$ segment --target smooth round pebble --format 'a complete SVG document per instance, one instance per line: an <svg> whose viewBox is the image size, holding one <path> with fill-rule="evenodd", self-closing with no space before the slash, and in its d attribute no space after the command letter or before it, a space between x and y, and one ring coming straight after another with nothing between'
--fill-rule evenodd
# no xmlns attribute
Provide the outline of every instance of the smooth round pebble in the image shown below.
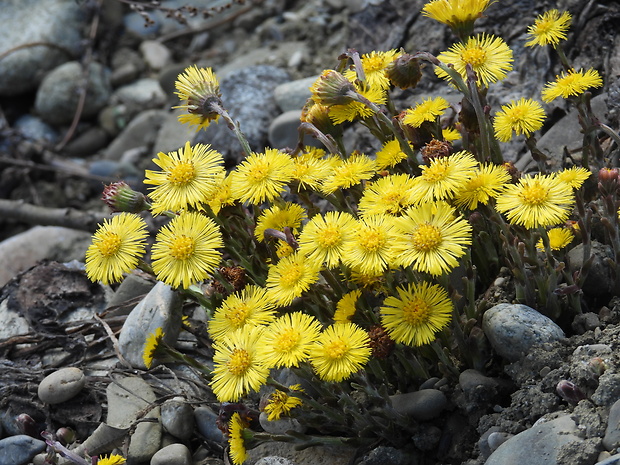
<svg viewBox="0 0 620 465"><path fill-rule="evenodd" d="M294 418L288 417L282 417L277 420L269 421L268 416L265 412L261 412L259 419L260 424L266 432L273 434L284 434L288 431L293 431L304 434L307 428Z"/></svg>
<svg viewBox="0 0 620 465"><path fill-rule="evenodd" d="M150 461L150 465L191 465L192 461L191 454L188 448L182 444L171 444L157 451L152 457Z"/></svg>
<svg viewBox="0 0 620 465"><path fill-rule="evenodd" d="M557 341L563 339L565 335L561 328L550 319L537 311L525 305L519 304L504 304L495 305L484 313L482 327L484 332L494 349L505 359L511 362L517 361L529 352L532 347L545 343Z"/></svg>
<svg viewBox="0 0 620 465"><path fill-rule="evenodd" d="M440 391L433 389L427 389L419 391L403 394L397 394L390 397L394 409L403 415L410 416L419 421L424 421L432 419L438 416L447 405L447 400L444 394Z"/></svg>
<svg viewBox="0 0 620 465"><path fill-rule="evenodd" d="M83 371L78 368L72 367L63 368L49 375L42 380L38 388L38 396L41 401L50 404L58 404L66 401L77 395L85 385L86 379Z"/></svg>
<svg viewBox="0 0 620 465"><path fill-rule="evenodd" d="M176 397L163 403L161 407L161 421L165 431L174 436L180 439L186 440L192 436L194 429L194 414L191 405L187 403L183 397Z"/></svg>

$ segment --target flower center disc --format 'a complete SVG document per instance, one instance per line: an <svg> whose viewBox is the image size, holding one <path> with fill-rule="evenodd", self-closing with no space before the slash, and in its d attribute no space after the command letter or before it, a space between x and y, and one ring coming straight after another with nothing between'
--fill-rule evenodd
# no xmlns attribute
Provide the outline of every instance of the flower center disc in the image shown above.
<svg viewBox="0 0 620 465"><path fill-rule="evenodd" d="M194 240L191 238L183 235L174 239L170 247L170 253L175 259L182 260L186 260L191 257L194 251Z"/></svg>
<svg viewBox="0 0 620 465"><path fill-rule="evenodd" d="M524 188L521 194L523 201L529 205L540 205L544 203L547 199L547 190L539 185L532 185Z"/></svg>
<svg viewBox="0 0 620 465"><path fill-rule="evenodd" d="M292 349L296 347L299 341L300 336L299 332L291 328L287 328L280 333L276 339L276 343L275 345L280 351L284 352L288 352Z"/></svg>
<svg viewBox="0 0 620 465"><path fill-rule="evenodd" d="M415 249L426 252L429 251L434 250L441 244L442 240L441 231L436 227L427 223L419 225L413 233L411 237L412 244Z"/></svg>
<svg viewBox="0 0 620 465"><path fill-rule="evenodd" d="M430 308L427 303L418 297L414 297L413 299L406 303L403 307L403 319L408 323L414 326L418 325L426 321L428 318Z"/></svg>
<svg viewBox="0 0 620 465"><path fill-rule="evenodd" d="M435 163L427 168L422 175L424 179L430 182L435 182L443 180L447 176L448 172L447 166L442 163Z"/></svg>
<svg viewBox="0 0 620 465"><path fill-rule="evenodd" d="M326 351L328 356L333 359L340 359L346 354L347 350L347 346L342 340L338 339L327 344L325 346Z"/></svg>
<svg viewBox="0 0 620 465"><path fill-rule="evenodd" d="M180 185L186 184L192 181L195 177L195 169L193 164L189 162L184 162L182 161L172 168L168 175L168 181L173 184Z"/></svg>
<svg viewBox="0 0 620 465"><path fill-rule="evenodd" d="M360 241L360 245L365 249L371 251L377 251L383 246L385 242L385 238L381 231L372 230L364 233L364 234Z"/></svg>
<svg viewBox="0 0 620 465"><path fill-rule="evenodd" d="M321 232L319 239L319 243L322 247L327 248L332 247L340 242L341 238L340 232L337 228L333 227L325 227Z"/></svg>
<svg viewBox="0 0 620 465"><path fill-rule="evenodd" d="M281 283L283 287L288 288L292 287L299 281L303 274L300 266L295 264L295 265L289 268L286 272L282 274Z"/></svg>
<svg viewBox="0 0 620 465"><path fill-rule="evenodd" d="M232 352L230 359L227 363L227 367L230 373L237 376L242 375L246 372L250 365L250 357L246 350L234 348Z"/></svg>
<svg viewBox="0 0 620 465"><path fill-rule="evenodd" d="M486 61L486 52L480 48L472 48L462 51L462 57L463 61L470 64L475 68L485 63Z"/></svg>
<svg viewBox="0 0 620 465"><path fill-rule="evenodd" d="M226 314L226 318L230 321L233 326L238 327L242 325L245 321L248 315L248 305L245 303L241 303L235 307L230 309Z"/></svg>
<svg viewBox="0 0 620 465"><path fill-rule="evenodd" d="M120 248L122 242L120 238L117 233L111 232L106 232L97 243L97 246L100 252L103 256L108 257L113 255L117 253Z"/></svg>

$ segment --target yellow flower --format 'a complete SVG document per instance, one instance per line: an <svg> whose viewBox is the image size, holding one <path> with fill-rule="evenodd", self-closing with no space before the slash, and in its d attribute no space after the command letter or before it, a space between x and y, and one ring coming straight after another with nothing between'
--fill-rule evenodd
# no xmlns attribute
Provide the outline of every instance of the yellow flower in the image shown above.
<svg viewBox="0 0 620 465"><path fill-rule="evenodd" d="M285 241L278 239L276 249L276 254L279 259L282 258L292 255L295 251L292 246Z"/></svg>
<svg viewBox="0 0 620 465"><path fill-rule="evenodd" d="M299 205L289 202L285 202L283 206L275 205L268 209L262 212L258 219L254 234L259 241L263 241L265 238L264 234L266 229L274 229L279 231L283 231L285 227L290 228L293 233L296 233L302 222L306 217L306 211Z"/></svg>
<svg viewBox="0 0 620 465"><path fill-rule="evenodd" d="M321 187L322 192L329 195L339 189L345 189L357 184L364 180L367 180L373 177L376 171L376 162L366 155L354 152L348 159L340 161L338 165L334 166L331 175L325 179Z"/></svg>
<svg viewBox="0 0 620 465"><path fill-rule="evenodd" d="M461 189L474 176L477 162L471 153L465 151L461 151L446 157L435 158L431 159L428 165L422 167L422 174L414 179L414 184L413 200L418 203L423 202L430 202L434 200L446 200L452 198L457 191Z"/></svg>
<svg viewBox="0 0 620 465"><path fill-rule="evenodd" d="M339 382L348 378L354 373L360 370L367 362L372 351L369 346L370 340L367 333L363 329L352 323L332 325L323 331L311 350L310 361L315 371L322 380L330 382Z"/></svg>
<svg viewBox="0 0 620 465"><path fill-rule="evenodd" d="M420 127L424 121L434 122L436 118L442 115L445 109L449 107L448 101L442 97L431 98L429 97L416 105L415 107L407 110L403 119L403 123L413 127Z"/></svg>
<svg viewBox="0 0 620 465"><path fill-rule="evenodd" d="M293 396L288 393L278 390L270 395L268 402L264 409L265 413L268 413L267 420L270 421L278 420L282 415L288 416L293 408L297 407L303 404L303 402L299 397ZM299 385L288 386L291 391L302 391Z"/></svg>
<svg viewBox="0 0 620 465"><path fill-rule="evenodd" d="M471 23L481 16L491 2L491 0L434 0L425 4L422 10L423 15L445 24L453 28L458 28L463 24Z"/></svg>
<svg viewBox="0 0 620 465"><path fill-rule="evenodd" d="M455 128L447 127L449 128L446 128L442 129L442 135L444 140L448 142L452 142L460 139L461 137L461 133Z"/></svg>
<svg viewBox="0 0 620 465"><path fill-rule="evenodd" d="M97 462L97 465L121 465L126 463L126 459L120 455L116 454L112 454L107 457L105 456L100 456Z"/></svg>
<svg viewBox="0 0 620 465"><path fill-rule="evenodd" d="M214 364L213 377L210 385L219 402L235 402L251 391L258 391L265 382L269 374L269 366L265 364L264 353L261 348L262 344L261 339L264 333L265 326L245 327L230 333L224 338L213 343L214 354L213 359Z"/></svg>
<svg viewBox="0 0 620 465"><path fill-rule="evenodd" d="M385 143L381 149L376 154L376 166L377 170L382 170L388 167L393 167L403 160L407 158L407 154L402 151L398 140L394 139ZM410 147L413 146L409 143Z"/></svg>
<svg viewBox="0 0 620 465"><path fill-rule="evenodd" d="M411 266L414 270L424 272L436 276L446 273L458 265L458 259L465 254L472 241L472 229L469 223L461 217L457 217L453 208L444 202L423 203L419 206L411 208L404 216L394 220L395 226L395 238L392 243L392 249L398 264L406 267Z"/></svg>
<svg viewBox="0 0 620 465"><path fill-rule="evenodd" d="M228 433L229 437L228 441L229 445L229 454L233 464L236 465L242 465L247 460L248 456L245 445L245 437L244 433L248 425L241 417L239 413L235 411L229 421L228 426Z"/></svg>
<svg viewBox="0 0 620 465"><path fill-rule="evenodd" d="M591 172L585 168L581 167L577 167L573 166L573 167L556 172L553 173L553 176L569 185L574 189L579 189L585 180L589 179Z"/></svg>
<svg viewBox="0 0 620 465"><path fill-rule="evenodd" d="M371 87L386 90L390 87L390 82L386 74L386 67L401 54L394 49L384 52L373 51L367 54L361 55L361 62L367 84ZM357 79L357 75L355 69L350 69L343 73L346 78L353 82Z"/></svg>
<svg viewBox="0 0 620 465"><path fill-rule="evenodd" d="M231 189L234 197L243 202L257 205L267 200L271 201L278 197L285 189L287 184L293 179L294 165L293 161L289 155L275 149L267 149L261 154L253 153L240 164L232 174Z"/></svg>
<svg viewBox="0 0 620 465"><path fill-rule="evenodd" d="M496 211L506 214L510 223L521 225L528 228L551 226L564 222L570 214L575 201L572 188L566 183L555 177L538 174L533 177L524 177L516 184L507 185L496 200Z"/></svg>
<svg viewBox="0 0 620 465"><path fill-rule="evenodd" d="M345 245L353 236L356 226L356 221L350 213L342 212L328 212L324 215L317 214L305 225L299 237L300 253L307 255L307 260L318 265L325 264L329 269L338 266Z"/></svg>
<svg viewBox="0 0 620 465"><path fill-rule="evenodd" d="M151 189L152 210L155 215L167 210L178 211L189 207L200 208L201 204L217 190L224 172L222 155L218 152L210 149L210 145L198 144L192 148L188 141L184 147L167 154L161 152L153 160L163 171L146 170L146 179L143 183L157 186Z"/></svg>
<svg viewBox="0 0 620 465"><path fill-rule="evenodd" d="M340 105L334 105L329 108L329 118L336 124L341 124L348 121L351 122L358 118L367 118L373 115L373 110L364 104L353 100L348 103ZM386 101L385 91L379 87L375 87L363 84L355 84L356 91L371 102L377 105L383 105Z"/></svg>
<svg viewBox="0 0 620 465"><path fill-rule="evenodd" d="M121 281L124 273L131 271L137 267L139 260L145 253L145 239L148 234L146 230L146 224L142 218L135 214L121 213L103 222L93 236L92 243L87 250L85 268L88 277L92 282L100 281L105 285Z"/></svg>
<svg viewBox="0 0 620 465"><path fill-rule="evenodd" d="M308 189L319 189L321 182L331 173L331 164L326 160L316 156L317 152L312 151L293 158L294 167L293 176L293 181L298 183L299 188Z"/></svg>
<svg viewBox="0 0 620 465"><path fill-rule="evenodd" d="M185 123L197 126L197 130L207 127L211 121L217 120L219 115L218 110L220 110L222 104L220 99L221 95L218 81L211 68L198 68L195 64L185 69L183 73L179 74L175 86L177 90L175 93L185 104L173 107L184 109L190 114L181 114L178 118L181 123Z"/></svg>
<svg viewBox="0 0 620 465"><path fill-rule="evenodd" d="M455 193L454 202L456 206L471 209L476 209L479 203L483 204L487 204L491 198L496 198L499 194L504 186L509 182L511 178L507 170L501 165L484 164L475 170L473 177L464 184L461 189Z"/></svg>
<svg viewBox="0 0 620 465"><path fill-rule="evenodd" d="M261 343L264 347L266 352L265 360L268 365L276 368L287 367L297 367L308 358L311 345L316 341L320 333L321 325L315 317L301 312L286 313L270 324L264 334Z"/></svg>
<svg viewBox="0 0 620 465"><path fill-rule="evenodd" d="M468 38L466 44L458 43L454 45L447 51L440 54L437 58L447 65L453 65L455 70L466 80L466 65L470 64L476 73L480 83L485 86L505 78L507 73L512 70L513 55L511 50L501 38L482 33ZM448 74L437 66L434 71L440 78L450 79Z"/></svg>
<svg viewBox="0 0 620 465"><path fill-rule="evenodd" d="M529 41L524 44L527 46L533 46L537 45L541 46L550 45L557 46L561 40L567 40L566 32L570 26L571 22L571 14L565 11L561 13L556 9L552 9L538 16L533 25L529 27L527 33L531 37Z"/></svg>
<svg viewBox="0 0 620 465"><path fill-rule="evenodd" d="M390 296L385 299L384 304L380 309L382 322L390 337L397 342L412 346L420 346L431 342L439 331L450 322L453 305L445 289L437 285L433 285L426 282L420 283L411 283L405 288L397 287L398 297Z"/></svg>
<svg viewBox="0 0 620 465"><path fill-rule="evenodd" d="M493 123L495 134L498 140L505 142L511 140L513 131L518 135L523 134L528 137L534 132L538 130L542 127L545 117L544 111L539 103L531 99L520 98L517 102L511 100L510 104L504 105L501 108L495 115Z"/></svg>
<svg viewBox="0 0 620 465"><path fill-rule="evenodd" d="M543 101L548 103L559 97L566 98L570 96L578 96L582 94L589 88L595 88L603 86L603 82L597 70L589 69L585 71L581 70L579 71L571 70L567 73L563 71L561 75L556 75L556 81L547 83L542 91L542 97Z"/></svg>
<svg viewBox="0 0 620 465"><path fill-rule="evenodd" d="M297 252L292 255L280 259L278 263L269 267L267 282L268 295L277 305L284 306L291 304L294 299L300 296L309 289L311 285L318 281L320 266L311 261L306 259L304 255Z"/></svg>
<svg viewBox="0 0 620 465"><path fill-rule="evenodd" d="M191 285L206 278L219 264L222 255L217 249L223 247L223 240L218 226L212 219L208 218L197 212L185 212L175 218L169 223L161 228L152 249L153 269L158 279L171 286L187 288Z"/></svg>
<svg viewBox="0 0 620 465"><path fill-rule="evenodd" d="M148 370L151 368L155 354L165 335L162 328L158 327L154 333L149 334L146 341L143 351L143 358L144 364Z"/></svg>
<svg viewBox="0 0 620 465"><path fill-rule="evenodd" d="M363 291L356 289L344 295L337 303L336 310L334 313L334 323L339 324L349 323L354 315L356 311L356 303L359 299Z"/></svg>
<svg viewBox="0 0 620 465"><path fill-rule="evenodd" d="M394 238L393 226L394 218L387 215L372 215L360 219L351 240L347 242L344 248L342 259L343 263L364 273L375 274L381 273L391 266L394 259L391 246Z"/></svg>
<svg viewBox="0 0 620 465"><path fill-rule="evenodd" d="M569 245L573 241L575 236L571 230L567 228L561 227L550 229L547 233L549 244L550 249L556 251L560 250ZM544 244L542 238L537 241L536 248L542 251L545 251Z"/></svg>
<svg viewBox="0 0 620 465"><path fill-rule="evenodd" d="M213 340L220 340L226 337L230 333L246 326L253 326L266 325L273 321L275 317L273 304L267 296L266 289L260 287L255 285L248 285L242 290L234 293L225 298L221 304L215 311L209 322L208 330L209 334Z"/></svg>
<svg viewBox="0 0 620 465"><path fill-rule="evenodd" d="M366 185L358 205L358 212L363 217L370 215L381 214L400 215L409 206L414 203L413 198L413 194L415 186L414 178L407 174L395 174L386 176Z"/></svg>
<svg viewBox="0 0 620 465"><path fill-rule="evenodd" d="M205 198L205 203L208 204L215 215L219 214L222 208L226 206L233 205L235 201L231 191L231 175L224 172L218 176L219 181L216 181L217 188L212 191L212 193Z"/></svg>

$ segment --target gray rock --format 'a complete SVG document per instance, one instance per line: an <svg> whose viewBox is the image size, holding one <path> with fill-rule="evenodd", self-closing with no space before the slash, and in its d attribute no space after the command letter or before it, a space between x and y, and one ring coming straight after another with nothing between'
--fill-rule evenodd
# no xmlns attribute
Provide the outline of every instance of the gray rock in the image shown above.
<svg viewBox="0 0 620 465"><path fill-rule="evenodd" d="M38 396L41 401L50 404L56 404L64 402L76 396L83 388L86 382L86 377L81 369L74 367L66 367L58 370L45 377L38 386Z"/></svg>
<svg viewBox="0 0 620 465"><path fill-rule="evenodd" d="M614 455L609 457L603 460L596 463L596 465L619 465L620 463L620 454L616 454Z"/></svg>
<svg viewBox="0 0 620 465"><path fill-rule="evenodd" d="M80 91L83 85L83 71L80 62L72 61L57 67L44 78L37 92L35 106L37 113L46 121L52 124L61 125L71 122L78 107ZM109 79L109 72L100 64L96 62L89 63L87 75L87 93L82 110L82 118L94 117L106 104L111 94L111 89Z"/></svg>
<svg viewBox="0 0 620 465"><path fill-rule="evenodd" d="M492 432L488 437L487 441L490 451L494 451L505 442L509 439L515 435L503 432Z"/></svg>
<svg viewBox="0 0 620 465"><path fill-rule="evenodd" d="M262 458L255 462L255 465L296 465L294 462L284 457L276 456L268 456Z"/></svg>
<svg viewBox="0 0 620 465"><path fill-rule="evenodd" d="M17 311L9 307L9 299L5 299L0 302L0 319L3 323L0 327L0 340L8 339L12 337L28 334L31 329L28 320Z"/></svg>
<svg viewBox="0 0 620 465"><path fill-rule="evenodd" d="M511 465L515 464L542 465L556 465L558 454L562 446L573 441L584 441L578 436L579 430L576 424L568 414L550 421L538 422L531 428L509 439L498 447L486 461L485 465Z"/></svg>
<svg viewBox="0 0 620 465"><path fill-rule="evenodd" d="M127 151L144 146L148 151L152 147L161 126L167 118L168 112L163 110L146 110L136 116L112 142L103 153L103 158L110 160L120 160Z"/></svg>
<svg viewBox="0 0 620 465"><path fill-rule="evenodd" d="M597 406L607 406L609 407L617 401L620 397L620 373L606 372L599 377L598 386L593 394L592 393L591 399Z"/></svg>
<svg viewBox="0 0 620 465"><path fill-rule="evenodd" d="M484 313L482 328L494 349L505 359L512 362L516 361L531 350L534 346L563 339L565 336L561 328L550 319L531 308L520 304L504 304L495 305Z"/></svg>
<svg viewBox="0 0 620 465"><path fill-rule="evenodd" d="M169 48L164 45L160 42L155 40L145 40L140 44L139 49L147 65L153 70L160 70L169 64L171 60L172 54Z"/></svg>
<svg viewBox="0 0 620 465"><path fill-rule="evenodd" d="M182 300L178 293L162 282L158 282L140 303L129 314L121 330L119 338L119 349L124 358L134 367L144 369L143 352L146 341L149 335L155 332L156 328L162 328L165 335L163 340L170 345L174 345L181 326L181 313Z"/></svg>
<svg viewBox="0 0 620 465"><path fill-rule="evenodd" d="M58 140L59 136L56 130L39 118L35 116L26 114L22 116L15 121L13 128L21 133L24 138L34 141L45 142L52 144Z"/></svg>
<svg viewBox="0 0 620 465"><path fill-rule="evenodd" d="M274 97L278 106L284 113L292 110L296 110L300 111L306 103L307 99L311 97L311 93L310 88L318 78L318 76L313 76L307 78L295 80L278 85L274 90Z"/></svg>
<svg viewBox="0 0 620 465"><path fill-rule="evenodd" d="M620 444L620 400L617 400L610 408L607 426L603 440L603 445L607 450L611 450L618 447Z"/></svg>
<svg viewBox="0 0 620 465"><path fill-rule="evenodd" d="M485 376L481 373L476 370L472 369L465 369L459 376L459 384L465 393L470 393L482 387L486 389L492 389L496 388L498 383L495 379Z"/></svg>
<svg viewBox="0 0 620 465"><path fill-rule="evenodd" d="M192 139L196 133L195 128L188 125L180 123L177 116L183 112L181 109L175 109L172 113L168 113L157 134L154 146L156 152L162 152L166 153L171 151L175 151L184 146L187 141Z"/></svg>
<svg viewBox="0 0 620 465"><path fill-rule="evenodd" d="M82 132L74 138L64 147L63 151L68 155L79 157L86 157L94 154L101 149L106 146L109 139L109 136L105 130L98 126L93 126Z"/></svg>
<svg viewBox="0 0 620 465"><path fill-rule="evenodd" d="M127 315L133 309L138 298L141 299L146 296L155 285L153 281L133 273L127 275L118 287L108 303L106 311L118 315Z"/></svg>
<svg viewBox="0 0 620 465"><path fill-rule="evenodd" d="M175 397L164 402L161 407L161 411L162 425L165 431L179 439L186 440L192 436L195 424L194 419L194 414L191 405L187 403L183 397Z"/></svg>
<svg viewBox="0 0 620 465"><path fill-rule="evenodd" d="M401 450L392 447L380 446L375 448L363 458L359 465L382 465L386 464L395 465L407 465L411 464L411 457Z"/></svg>
<svg viewBox="0 0 620 465"><path fill-rule="evenodd" d="M300 124L300 110L290 110L274 118L269 127L268 136L270 147L281 149L286 147L291 148L296 148L298 141L298 128ZM310 136L303 139L305 143L309 142L313 140Z"/></svg>
<svg viewBox="0 0 620 465"><path fill-rule="evenodd" d="M268 128L272 120L278 113L277 107L273 95L273 91L276 86L288 80L289 76L283 69L264 65L244 68L222 80L220 84L223 104L234 120L239 122L241 130L246 137L250 146L253 151L262 151L267 143ZM243 151L237 139L225 123L211 125L204 130L197 133L193 142L211 144L213 148L221 152L225 158L232 162L237 162L244 157Z"/></svg>
<svg viewBox="0 0 620 465"><path fill-rule="evenodd" d="M88 232L54 226L35 226L22 233L18 234L0 242L0 282L0 288L17 274L33 266L40 261L46 259L64 262L76 259L83 260L86 251L91 242L91 236Z"/></svg>
<svg viewBox="0 0 620 465"><path fill-rule="evenodd" d="M34 90L48 71L78 56L82 45L81 34L85 19L81 5L71 0L4 0L0 9L0 54L14 50L2 58L2 66L0 66L0 95L15 95ZM38 43L53 44L53 46L42 45L19 47L29 43Z"/></svg>
<svg viewBox="0 0 620 465"><path fill-rule="evenodd" d="M591 256L593 260L588 270L588 273L582 288L584 293L593 296L598 296L612 292L614 283L611 266L608 264L608 260L614 260L614 255L611 246L592 240L591 243ZM579 271L583 264L583 244L579 244L567 252L567 255L571 272Z"/></svg>
<svg viewBox="0 0 620 465"><path fill-rule="evenodd" d="M13 465L20 465L29 463L35 455L44 450L46 446L45 442L26 435L15 435L0 440L0 464Z"/></svg>
<svg viewBox="0 0 620 465"><path fill-rule="evenodd" d="M277 420L270 421L267 419L268 415L262 411L259 417L259 421L264 430L272 434L284 434L288 431L292 431L300 433L305 433L307 427L301 424L297 419L289 417L282 417Z"/></svg>
<svg viewBox="0 0 620 465"><path fill-rule="evenodd" d="M150 465L192 465L192 459L190 451L184 444L171 444L156 452L151 458Z"/></svg>
<svg viewBox="0 0 620 465"><path fill-rule="evenodd" d="M440 391L433 389L426 389L419 391L403 394L398 394L390 396L393 408L398 412L406 416L410 416L416 420L421 421L426 421L437 417L447 405L448 401L444 394Z"/></svg>
<svg viewBox="0 0 620 465"><path fill-rule="evenodd" d="M194 416L198 430L207 439L219 443L225 443L226 439L221 431L217 426L216 421L219 416L208 407L199 407L194 410Z"/></svg>
<svg viewBox="0 0 620 465"><path fill-rule="evenodd" d="M157 420L153 422L140 422L131 436L127 460L138 463L148 461L160 448L162 429L160 422L160 407L152 407L156 400L156 396L148 383L137 377L127 377L118 379L108 385L106 391L108 407L107 425L117 428L129 428L138 418L151 418Z"/></svg>
<svg viewBox="0 0 620 465"><path fill-rule="evenodd" d="M114 93L112 97L112 101L121 103L125 105L129 108L130 113L137 113L142 110L160 108L166 103L167 98L159 83L156 79L148 78L143 78L119 88Z"/></svg>
<svg viewBox="0 0 620 465"><path fill-rule="evenodd" d="M316 446L301 450L295 450L295 444L270 441L258 446L248 451L248 459L245 463L249 465L255 463L261 458L270 457L286 458L291 461L295 465L348 465L356 454L356 449L349 446Z"/></svg>

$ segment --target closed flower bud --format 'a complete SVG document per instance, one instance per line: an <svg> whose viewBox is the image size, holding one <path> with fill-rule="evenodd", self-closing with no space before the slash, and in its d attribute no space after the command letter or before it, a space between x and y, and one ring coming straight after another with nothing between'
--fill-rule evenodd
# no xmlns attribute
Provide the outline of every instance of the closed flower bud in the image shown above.
<svg viewBox="0 0 620 465"><path fill-rule="evenodd" d="M611 182L618 181L619 172L618 168L602 168L599 172L599 181L605 183Z"/></svg>
<svg viewBox="0 0 620 465"><path fill-rule="evenodd" d="M386 74L391 83L399 88L404 89L416 87L422 76L419 60L413 56L405 53L387 65L385 69Z"/></svg>
<svg viewBox="0 0 620 465"><path fill-rule="evenodd" d="M150 209L150 204L147 200L144 194L133 190L127 183L122 181L112 183L104 188L102 195L102 199L111 210L113 212L119 212L138 213Z"/></svg>
<svg viewBox="0 0 620 465"><path fill-rule="evenodd" d="M431 159L448 157L453 151L452 144L446 141L441 141L434 139L421 148L421 152L423 160L425 164L429 164Z"/></svg>
<svg viewBox="0 0 620 465"><path fill-rule="evenodd" d="M556 391L558 395L568 402L575 405L580 401L586 398L585 394L573 383L567 380L561 380L556 387Z"/></svg>
<svg viewBox="0 0 620 465"><path fill-rule="evenodd" d="M315 102L328 106L335 105L344 105L353 101L351 94L356 92L355 86L346 78L340 73L334 70L325 70L310 89L312 93L312 97Z"/></svg>
<svg viewBox="0 0 620 465"><path fill-rule="evenodd" d="M76 439L76 432L72 429L68 427L60 427L56 432L56 436L61 444L65 445L74 443Z"/></svg>

